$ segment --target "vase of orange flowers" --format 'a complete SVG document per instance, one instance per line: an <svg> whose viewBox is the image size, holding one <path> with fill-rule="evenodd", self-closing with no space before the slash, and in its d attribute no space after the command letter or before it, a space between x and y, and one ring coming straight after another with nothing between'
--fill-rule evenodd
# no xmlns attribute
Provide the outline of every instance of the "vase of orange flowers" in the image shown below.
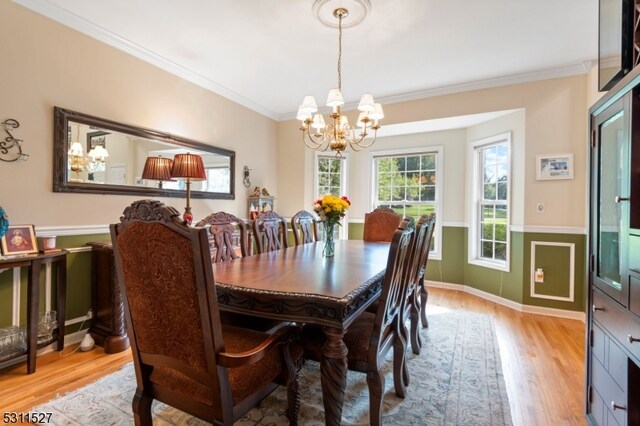
<svg viewBox="0 0 640 426"><path fill-rule="evenodd" d="M345 215L351 204L350 200L345 196L326 195L314 201L313 209L319 217L324 230L324 242L323 255L327 257L334 256L335 252L334 230L336 225L341 226L340 221Z"/></svg>

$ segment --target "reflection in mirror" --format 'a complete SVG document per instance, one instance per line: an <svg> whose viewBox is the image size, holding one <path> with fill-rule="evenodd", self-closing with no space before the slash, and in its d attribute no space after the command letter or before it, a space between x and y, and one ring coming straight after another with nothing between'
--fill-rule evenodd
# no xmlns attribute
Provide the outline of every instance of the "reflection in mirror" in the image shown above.
<svg viewBox="0 0 640 426"><path fill-rule="evenodd" d="M235 152L211 146L168 134L115 122L55 107L54 112L55 127L54 144L54 192L78 192L131 194L184 197L185 180L173 179L160 169L160 164L169 165L176 154L192 153L202 157L206 173L206 180L191 182L191 197L196 198L234 199Z"/></svg>

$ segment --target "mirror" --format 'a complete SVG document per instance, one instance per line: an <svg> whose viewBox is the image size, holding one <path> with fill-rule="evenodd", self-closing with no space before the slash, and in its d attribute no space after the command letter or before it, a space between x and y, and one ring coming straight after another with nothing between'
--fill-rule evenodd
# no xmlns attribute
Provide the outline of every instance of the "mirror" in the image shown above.
<svg viewBox="0 0 640 426"><path fill-rule="evenodd" d="M191 181L191 198L235 199L235 152L157 131L120 123L76 112L54 106L54 192L68 192L135 195L149 195L161 197L185 197L185 183L182 178L165 181L142 178L147 157L173 158L177 154L188 153L200 155L203 160L207 180Z"/></svg>

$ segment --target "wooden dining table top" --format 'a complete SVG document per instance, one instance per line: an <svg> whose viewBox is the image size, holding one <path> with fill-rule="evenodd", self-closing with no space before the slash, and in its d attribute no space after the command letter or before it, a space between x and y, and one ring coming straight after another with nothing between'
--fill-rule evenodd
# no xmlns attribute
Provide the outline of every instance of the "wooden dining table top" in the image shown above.
<svg viewBox="0 0 640 426"><path fill-rule="evenodd" d="M352 314L365 308L380 291L388 256L389 244L351 240L337 240L333 257L323 257L323 242L310 243L252 256L214 264L213 269L219 303L226 309L247 313L253 311L268 317L331 325L345 326Z"/></svg>

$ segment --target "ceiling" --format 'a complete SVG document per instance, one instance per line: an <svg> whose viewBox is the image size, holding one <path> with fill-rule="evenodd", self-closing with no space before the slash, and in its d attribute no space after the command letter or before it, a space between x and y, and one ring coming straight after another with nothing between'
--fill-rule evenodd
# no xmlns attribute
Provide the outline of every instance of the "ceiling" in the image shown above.
<svg viewBox="0 0 640 426"><path fill-rule="evenodd" d="M597 57L598 0L370 0L372 6L368 17L358 26L343 30L342 85L347 107L353 106L364 92L372 93L377 101L385 104L466 90L583 73ZM17 3L125 51L267 116L279 120L293 118L304 95L314 95L319 105L324 105L328 90L337 86L338 30L322 25L312 14L313 0L28 0L12 0ZM338 4L342 0L324 0Z"/></svg>

